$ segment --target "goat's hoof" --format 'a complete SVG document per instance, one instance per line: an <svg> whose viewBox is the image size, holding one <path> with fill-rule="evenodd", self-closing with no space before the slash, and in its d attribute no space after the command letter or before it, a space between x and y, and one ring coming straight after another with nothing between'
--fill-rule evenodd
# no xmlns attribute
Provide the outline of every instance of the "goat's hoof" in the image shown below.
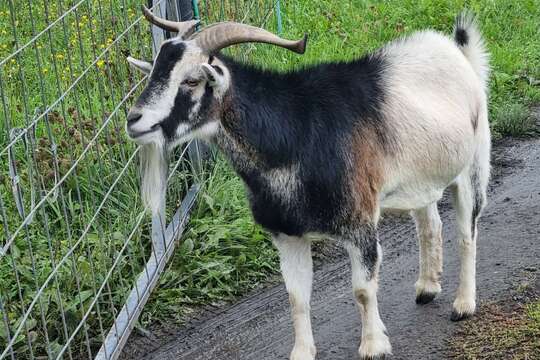
<svg viewBox="0 0 540 360"><path fill-rule="evenodd" d="M453 321L460 321L466 319L470 317L474 314L476 305L474 300L472 301L462 301L455 299L453 306L453 310L450 318L452 322Z"/></svg>
<svg viewBox="0 0 540 360"><path fill-rule="evenodd" d="M419 280L415 283L416 293L416 304L426 304L432 301L441 291L441 286L439 282L428 280Z"/></svg>
<svg viewBox="0 0 540 360"><path fill-rule="evenodd" d="M437 293L420 292L416 297L416 304L420 304L423 305L429 303L433 301L437 295Z"/></svg>
<svg viewBox="0 0 540 360"><path fill-rule="evenodd" d="M359 358L362 360L385 360L386 358L386 354L382 354L381 355L377 355L371 356L363 357Z"/></svg>
<svg viewBox="0 0 540 360"><path fill-rule="evenodd" d="M384 333L376 337L372 336L362 339L361 344L359 350L360 360L380 360L385 359L387 355L391 355L392 349L388 338Z"/></svg>
<svg viewBox="0 0 540 360"><path fill-rule="evenodd" d="M462 313L458 312L455 310L453 310L450 317L451 321L457 322L458 321L464 320L470 318L474 313L475 312L469 313Z"/></svg>
<svg viewBox="0 0 540 360"><path fill-rule="evenodd" d="M291 353L290 360L314 360L315 358L316 353L316 349L314 345L295 345L292 352Z"/></svg>

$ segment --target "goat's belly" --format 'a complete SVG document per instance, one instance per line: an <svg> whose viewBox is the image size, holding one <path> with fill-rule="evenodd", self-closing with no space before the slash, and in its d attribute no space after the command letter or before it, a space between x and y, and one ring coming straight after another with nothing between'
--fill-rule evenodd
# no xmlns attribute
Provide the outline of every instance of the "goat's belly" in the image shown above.
<svg viewBox="0 0 540 360"><path fill-rule="evenodd" d="M381 210L398 210L403 211L421 208L439 200L442 196L444 190L447 186L447 184L443 184L436 186L429 186L401 187L381 196L380 203Z"/></svg>

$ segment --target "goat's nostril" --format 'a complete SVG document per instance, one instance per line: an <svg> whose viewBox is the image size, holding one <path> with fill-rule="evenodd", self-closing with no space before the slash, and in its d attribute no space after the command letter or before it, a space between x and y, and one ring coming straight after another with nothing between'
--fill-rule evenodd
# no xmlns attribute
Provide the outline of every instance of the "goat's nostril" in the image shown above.
<svg viewBox="0 0 540 360"><path fill-rule="evenodd" d="M134 113L130 112L127 117L127 121L128 125L130 125L134 123L139 120L142 116L142 114L140 113Z"/></svg>

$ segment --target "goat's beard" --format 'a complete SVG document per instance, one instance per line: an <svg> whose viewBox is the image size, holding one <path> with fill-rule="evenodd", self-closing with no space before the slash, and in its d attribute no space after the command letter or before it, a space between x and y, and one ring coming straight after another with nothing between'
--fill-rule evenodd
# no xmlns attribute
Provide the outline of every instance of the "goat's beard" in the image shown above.
<svg viewBox="0 0 540 360"><path fill-rule="evenodd" d="M150 210L154 215L158 214L163 204L168 172L168 158L165 144L161 143L150 143L141 146L140 159L141 183L141 194L143 202L146 208Z"/></svg>

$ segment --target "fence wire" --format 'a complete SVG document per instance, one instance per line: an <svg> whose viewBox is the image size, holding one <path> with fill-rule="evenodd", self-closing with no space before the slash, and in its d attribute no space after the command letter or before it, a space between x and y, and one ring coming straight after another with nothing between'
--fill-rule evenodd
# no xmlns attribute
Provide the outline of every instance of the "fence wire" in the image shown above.
<svg viewBox="0 0 540 360"><path fill-rule="evenodd" d="M0 5L0 359L71 359L116 358L174 248L174 243L186 225L187 215L197 193L199 179L193 168L199 168L198 143L177 149L170 165L166 207L162 215L152 219L145 212L140 201L137 156L141 149L128 141L123 130L127 110L144 86L146 78L130 69L125 59L128 55L149 60L165 35L151 26L140 15L141 0L4 0ZM225 19L262 25L268 22L277 3L271 0L203 1L191 8L192 0L161 0L149 2L156 12L171 19L186 19L194 15L207 23ZM240 55L250 52L248 47L239 50Z"/></svg>

